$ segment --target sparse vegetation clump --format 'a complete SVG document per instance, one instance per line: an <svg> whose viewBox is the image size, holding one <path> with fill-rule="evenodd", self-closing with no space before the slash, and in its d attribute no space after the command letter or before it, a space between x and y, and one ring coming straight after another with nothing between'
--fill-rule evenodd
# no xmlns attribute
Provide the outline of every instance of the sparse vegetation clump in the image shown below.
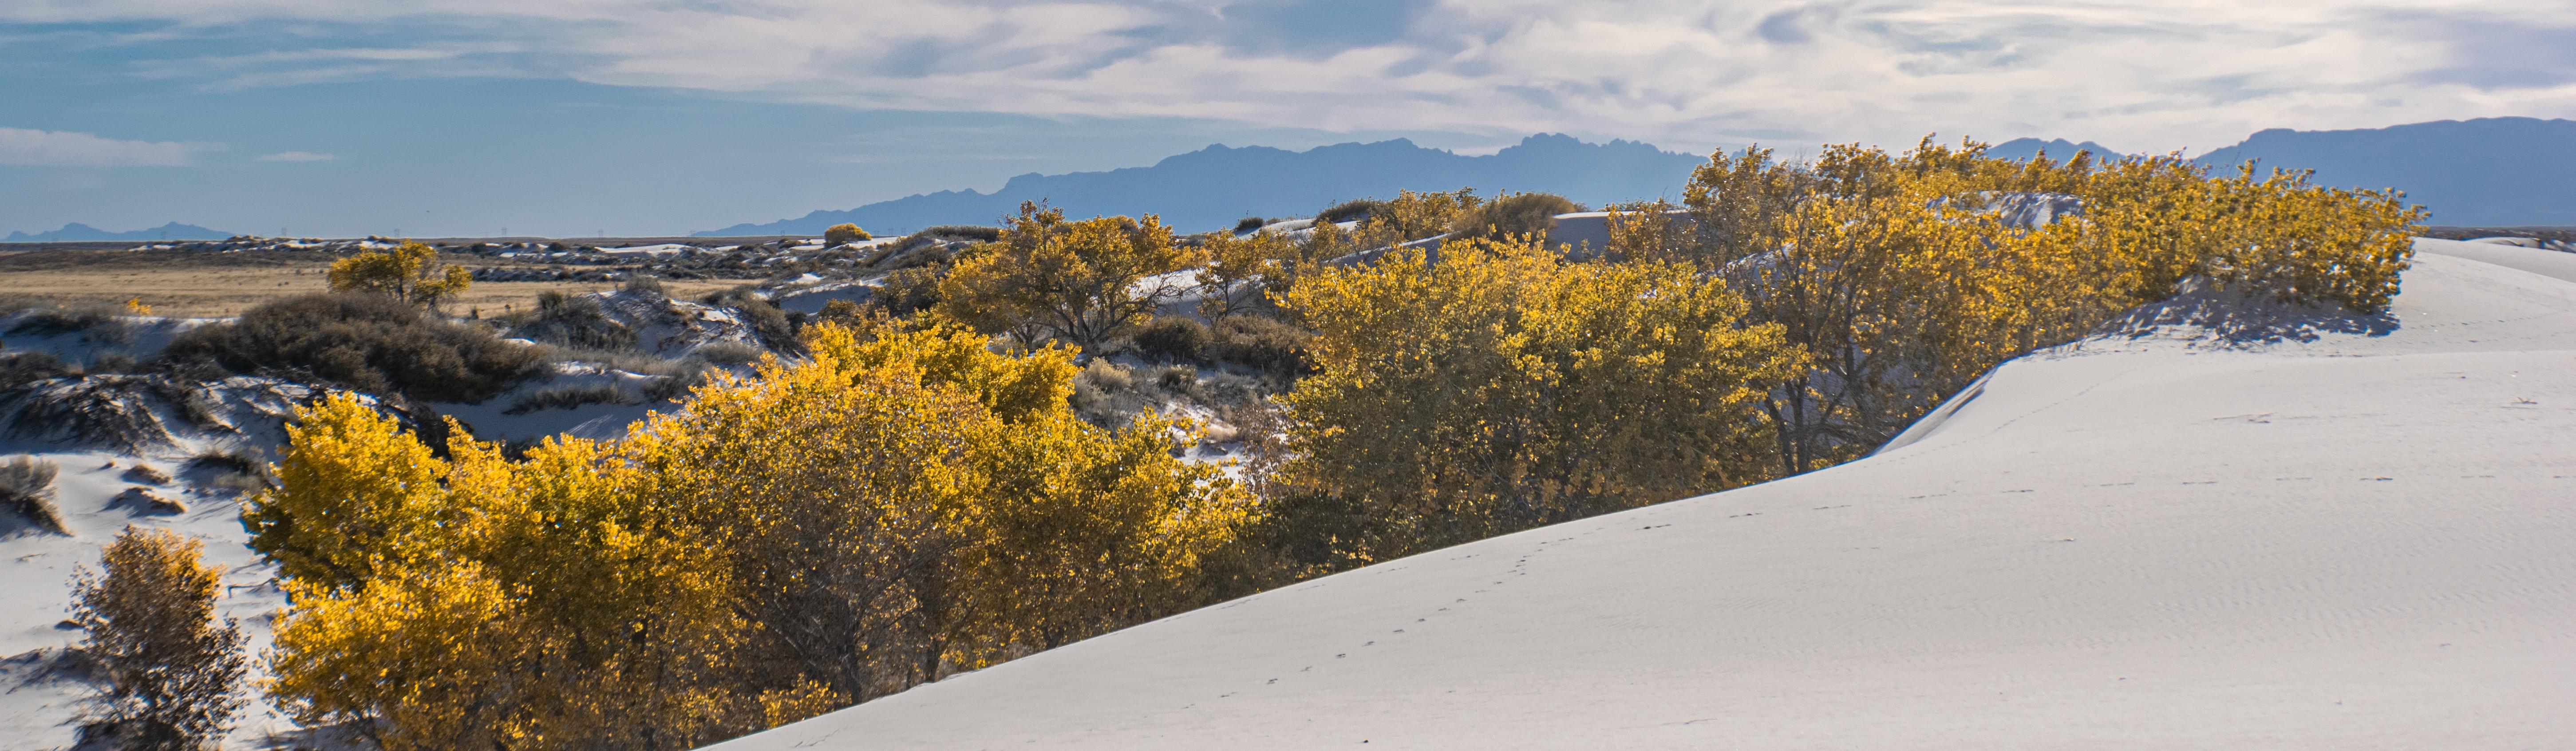
<svg viewBox="0 0 2576 751"><path fill-rule="evenodd" d="M79 650L89 658L103 686L83 714L82 737L114 748L159 751L198 751L220 741L242 703L241 682L248 668L244 634L234 620L215 618L214 609L224 569L201 561L202 543L174 532L128 527L104 550L100 573L83 572L74 584L72 621L86 633Z"/></svg>
<svg viewBox="0 0 2576 751"><path fill-rule="evenodd" d="M0 353L0 391L39 381L62 377L80 375L81 371L77 368L66 364L49 352L34 351Z"/></svg>
<svg viewBox="0 0 2576 751"><path fill-rule="evenodd" d="M105 305L56 305L35 308L21 321L6 332L12 335L59 336L69 334L79 334L96 343L111 345L124 345L132 342L132 328L122 316L129 311Z"/></svg>
<svg viewBox="0 0 2576 751"><path fill-rule="evenodd" d="M485 327L448 322L386 295L334 294L292 298L255 307L235 321L198 327L172 340L164 356L179 361L202 359L239 373L276 373L333 383L379 394L397 393L430 401L476 402L546 370L545 356L541 349L505 341Z"/></svg>
<svg viewBox="0 0 2576 751"><path fill-rule="evenodd" d="M620 405L636 403L636 398L614 384L595 383L587 385L568 385L545 388L519 397L504 413L514 415L552 409L574 409L591 404Z"/></svg>
<svg viewBox="0 0 2576 751"><path fill-rule="evenodd" d="M588 295L574 295L555 290L547 290L539 293L536 309L525 321L512 327L510 334L516 337L567 347L616 351L632 351L639 343L639 335L630 328L609 317L596 297Z"/></svg>
<svg viewBox="0 0 2576 751"><path fill-rule="evenodd" d="M55 501L53 483L59 471L59 465L51 460L22 455L0 460L0 506L38 528L66 536L71 533Z"/></svg>

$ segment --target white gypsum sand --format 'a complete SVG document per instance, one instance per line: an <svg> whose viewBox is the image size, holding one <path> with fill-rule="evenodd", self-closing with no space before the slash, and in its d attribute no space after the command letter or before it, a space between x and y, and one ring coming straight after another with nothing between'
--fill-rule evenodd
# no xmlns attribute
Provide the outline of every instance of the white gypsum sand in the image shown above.
<svg viewBox="0 0 2576 751"><path fill-rule="evenodd" d="M2133 329L2026 357L1997 368L1977 394L1876 457L1778 482L1516 534L1377 565L1157 621L720 745L721 749L1269 749L1337 747L1470 749L1661 748L1863 749L2576 748L2576 456L2576 254L2426 240L2390 315L2377 321L2321 315L2269 319L2287 339L2265 343L2261 305L2245 305L2232 343L2173 314L2216 299L2202 295L2142 313Z"/></svg>

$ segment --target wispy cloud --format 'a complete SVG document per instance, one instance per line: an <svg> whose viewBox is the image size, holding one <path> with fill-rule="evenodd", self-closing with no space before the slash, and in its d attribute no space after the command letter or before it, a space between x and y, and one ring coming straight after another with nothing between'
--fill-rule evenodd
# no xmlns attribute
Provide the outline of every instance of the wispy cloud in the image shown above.
<svg viewBox="0 0 2576 751"><path fill-rule="evenodd" d="M309 162L338 160L337 156L331 154L300 151L288 151L263 155L255 158L259 161L284 162Z"/></svg>
<svg viewBox="0 0 2576 751"><path fill-rule="evenodd" d="M164 21L160 35L293 27L277 50L251 56L137 63L148 75L197 76L220 88L421 75L557 76L605 84L696 89L861 108L985 111L1047 115L1211 117L1292 127L1524 133L1541 130L1639 137L1686 148L1752 140L1905 142L1931 128L1998 139L2024 135L2084 136L2131 151L2217 145L2264 127L2349 127L2486 115L2576 116L2576 83L2546 62L2460 37L2496 36L2505 45L2565 36L2508 30L2576 28L2576 5L2515 0L2288 0L2250 4L2241 0L1761 0L1722 4L1685 0L1573 3L1556 0L1037 0L1003 3L968 0L732 0L727 2L454 0L354 4L303 0L32 0L0 9L0 22ZM431 44L363 49L345 40L397 30Z"/></svg>
<svg viewBox="0 0 2576 751"><path fill-rule="evenodd" d="M70 167L188 166L194 153L214 148L209 145L179 142L159 142L111 139L90 133L0 127L0 165Z"/></svg>

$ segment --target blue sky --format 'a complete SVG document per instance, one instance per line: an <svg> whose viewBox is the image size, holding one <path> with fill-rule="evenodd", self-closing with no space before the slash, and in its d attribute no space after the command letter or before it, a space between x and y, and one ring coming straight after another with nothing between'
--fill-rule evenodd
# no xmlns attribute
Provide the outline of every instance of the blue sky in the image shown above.
<svg viewBox="0 0 2576 751"><path fill-rule="evenodd" d="M2266 127L2343 128L2498 115L2576 117L2576 3L2478 0L2244 3L2239 0L1993 2L1428 2L1420 0L1170 0L1135 2L896 0L436 0L428 2L289 0L17 0L0 7L0 231L48 229L75 221L118 230L178 221L243 232L348 235L671 233L791 216L946 188L993 188L1013 174L1127 167L1216 142L1294 147L1405 136L1429 146L1485 151L1540 131L1638 139L1689 152L1743 144L1908 143L1923 134L2086 138L2129 151L2209 150Z"/></svg>

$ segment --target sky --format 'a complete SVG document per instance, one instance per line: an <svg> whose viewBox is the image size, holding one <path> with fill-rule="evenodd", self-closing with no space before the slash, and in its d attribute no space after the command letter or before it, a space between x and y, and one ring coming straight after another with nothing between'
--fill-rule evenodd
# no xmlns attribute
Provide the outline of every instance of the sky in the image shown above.
<svg viewBox="0 0 2576 751"><path fill-rule="evenodd" d="M1639 140L1694 153L1758 142L1790 149L1833 141L1905 146L1928 133L1997 141L2023 136L2093 140L2126 152L2209 151L2266 128L2336 129L2491 116L2576 117L2576 1L2052 0L2048 2L1582 2L1374 0L864 0L14 0L0 4L0 230L41 231L77 221L116 231L176 221L241 232L316 235L666 234L787 217L943 189L992 189L1014 174L1135 167L1214 143L1292 148L1399 137L1465 152L1491 151L1536 131Z"/></svg>

